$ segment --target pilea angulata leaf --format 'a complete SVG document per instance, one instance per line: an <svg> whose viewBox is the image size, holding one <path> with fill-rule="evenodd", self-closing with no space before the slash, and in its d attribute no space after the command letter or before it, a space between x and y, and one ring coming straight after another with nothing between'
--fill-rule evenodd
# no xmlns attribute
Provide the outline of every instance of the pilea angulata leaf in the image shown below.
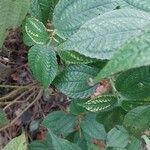
<svg viewBox="0 0 150 150"><path fill-rule="evenodd" d="M128 70L129 69L135 68L137 67L146 66L150 65L150 58L149 60L150 54L150 32L149 28L146 28L140 35L130 40L121 48L117 51L113 57L107 64L99 73L95 79L95 81L99 82L101 79L112 75L119 72Z"/></svg>
<svg viewBox="0 0 150 150"><path fill-rule="evenodd" d="M88 64L96 61L96 59L93 59L89 57L87 57L78 53L79 52L71 51L60 51L59 54L63 61L64 60L66 63L71 64Z"/></svg>
<svg viewBox="0 0 150 150"><path fill-rule="evenodd" d="M56 28L58 34L63 37L67 38L69 37L77 31L80 27L82 25L87 21L90 20L95 17L103 14L106 12L116 9L119 5L120 8L125 7L126 7L127 4L122 0L60 0L56 6L54 10L53 20L55 28Z"/></svg>
<svg viewBox="0 0 150 150"><path fill-rule="evenodd" d="M33 73L33 74L38 81L45 87L43 88L48 88L48 87L54 79L57 73L58 66L57 61L56 55L55 53L49 45L34 45L29 51L28 56L29 64Z"/></svg>
<svg viewBox="0 0 150 150"><path fill-rule="evenodd" d="M89 111L94 112L100 112L107 111L113 108L117 105L117 97L116 97L112 95L102 95L104 96L95 97L97 98L86 100L88 101L81 103L79 103L77 104L85 108Z"/></svg>
<svg viewBox="0 0 150 150"><path fill-rule="evenodd" d="M150 97L150 66L145 66L143 67L131 69L120 74L116 79L115 86L118 92L123 96L128 99L144 99ZM149 57L148 55L147 57Z"/></svg>
<svg viewBox="0 0 150 150"><path fill-rule="evenodd" d="M150 13L145 12L135 9L131 9L127 8L125 9L120 9L109 12L94 18L93 19L88 21L80 27L80 29L67 40L59 46L59 49L63 51L71 51L73 50L88 57L100 59L102 60L111 59L114 54L118 48L125 44L127 40L137 35L142 32L143 28L149 24L150 24ZM126 56L130 54L126 52Z"/></svg>
<svg viewBox="0 0 150 150"><path fill-rule="evenodd" d="M144 132L144 131L148 130L146 131L150 131L150 105L146 105L148 106L140 106L128 112L124 119L124 123L123 123L125 127L129 130L129 132L135 135L141 136Z"/></svg>
<svg viewBox="0 0 150 150"><path fill-rule="evenodd" d="M34 18L28 18L26 19L25 30L26 32L31 39L37 44L45 44L47 43L49 39L49 35L46 28L43 23L38 20Z"/></svg>
<svg viewBox="0 0 150 150"><path fill-rule="evenodd" d="M85 65L72 65L68 67L62 72L57 76L54 82L54 85L62 92L68 96L72 97L73 98L86 98L92 95L95 91L97 87L97 85L90 85L90 79L94 77L97 73L99 69Z"/></svg>
<svg viewBox="0 0 150 150"><path fill-rule="evenodd" d="M132 6L134 6L136 8L146 11L150 12L150 1L148 0L123 0Z"/></svg>

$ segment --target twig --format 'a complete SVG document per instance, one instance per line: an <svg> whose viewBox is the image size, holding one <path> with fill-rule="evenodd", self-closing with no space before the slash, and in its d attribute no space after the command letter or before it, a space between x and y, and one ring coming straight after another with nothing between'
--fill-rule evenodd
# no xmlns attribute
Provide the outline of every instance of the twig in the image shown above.
<svg viewBox="0 0 150 150"><path fill-rule="evenodd" d="M38 94L34 100L35 101L33 101L19 114L14 120L13 119L11 123L5 126L0 129L0 132L6 129L11 127L23 114L25 112L37 101L40 99L43 93L43 89L41 89ZM33 93L32 92L32 94L33 94Z"/></svg>

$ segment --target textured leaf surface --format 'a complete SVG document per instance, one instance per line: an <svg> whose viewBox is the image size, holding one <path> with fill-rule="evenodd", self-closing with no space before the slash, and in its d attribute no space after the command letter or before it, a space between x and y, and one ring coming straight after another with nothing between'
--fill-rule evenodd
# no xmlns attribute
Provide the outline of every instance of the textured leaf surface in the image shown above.
<svg viewBox="0 0 150 150"><path fill-rule="evenodd" d="M126 130L119 129L117 128L112 128L114 129L110 130L107 136L107 147L112 147L121 148L125 148L128 144L129 140L129 136L127 132L126 131Z"/></svg>
<svg viewBox="0 0 150 150"><path fill-rule="evenodd" d="M27 150L27 144L25 134L23 134L13 139L5 146L3 150Z"/></svg>
<svg viewBox="0 0 150 150"><path fill-rule="evenodd" d="M115 107L115 108L109 111L103 112L98 113L96 117L96 120L100 123L102 123L107 131L111 130L114 126L119 125L121 125L123 121L125 113L125 111L120 107Z"/></svg>
<svg viewBox="0 0 150 150"><path fill-rule="evenodd" d="M144 66L146 67L142 67L129 70L120 74L117 78L115 84L115 86L118 92L125 97L129 99L144 99L148 97L150 97L150 91L149 93L150 87L150 66Z"/></svg>
<svg viewBox="0 0 150 150"><path fill-rule="evenodd" d="M83 103L79 103L77 104L87 109L88 111L95 112L101 111L101 112L110 110L111 109L115 107L116 104L117 106L117 97L116 97L112 95L103 95L105 96L101 96L94 99L91 99Z"/></svg>
<svg viewBox="0 0 150 150"><path fill-rule="evenodd" d="M123 45L129 38L133 37L139 33L140 33L143 28L144 27L150 23L150 15L149 13L134 9L119 9L104 14L104 15L99 16L85 23L75 34L70 37L67 41L60 45L59 49L64 51L66 50L71 51L73 50L82 54L88 57L100 59L111 59L115 51Z"/></svg>
<svg viewBox="0 0 150 150"><path fill-rule="evenodd" d="M127 113L127 114L124 119L124 126L132 133L137 135L141 135L145 130L148 130L149 132L150 126L150 105L146 106L140 106L134 109Z"/></svg>
<svg viewBox="0 0 150 150"><path fill-rule="evenodd" d="M102 69L95 79L96 79L97 82L103 78L107 77L119 72L124 71L129 69L143 66L150 65L150 58L149 60L150 54L150 30L146 29L146 31L140 35L133 39L128 41L123 47L119 49L113 57L104 68L105 69Z"/></svg>
<svg viewBox="0 0 150 150"><path fill-rule="evenodd" d="M25 29L27 34L28 34L28 35L35 43L40 44L44 44L48 42L49 38L48 32L47 32L46 28L43 23L38 20L34 18L28 18L26 21Z"/></svg>
<svg viewBox="0 0 150 150"><path fill-rule="evenodd" d="M28 56L29 63L34 76L35 76L37 80L41 82L45 89L46 88L47 88L53 80L55 77L57 73L57 62L55 53L50 46L46 45L34 45L30 50Z"/></svg>
<svg viewBox="0 0 150 150"><path fill-rule="evenodd" d="M85 56L78 53L79 52L71 51L60 51L59 54L60 56L66 63L71 64L88 64L96 61L96 60Z"/></svg>
<svg viewBox="0 0 150 150"><path fill-rule="evenodd" d="M129 4L137 8L150 12L150 1L148 0L123 0L125 1Z"/></svg>
<svg viewBox="0 0 150 150"><path fill-rule="evenodd" d="M72 65L67 68L61 73L56 78L55 83L54 83L57 88L62 92L67 95L74 98L86 98L90 96L95 92L97 85L91 86L90 85L89 86L90 78L92 78L97 74L98 70L97 68L92 67L84 65Z"/></svg>
<svg viewBox="0 0 150 150"><path fill-rule="evenodd" d="M28 150L49 150L49 147L52 145L49 145L47 141L33 141L35 142L31 142L28 147ZM51 150L53 150L52 148Z"/></svg>
<svg viewBox="0 0 150 150"><path fill-rule="evenodd" d="M6 115L4 111L0 108L0 126L6 125L8 122L8 118L7 120Z"/></svg>
<svg viewBox="0 0 150 150"><path fill-rule="evenodd" d="M96 117L95 114L88 114L81 124L81 129L82 127L83 132L90 136L91 138L100 139L106 139L106 132L103 125L99 123L96 121Z"/></svg>
<svg viewBox="0 0 150 150"><path fill-rule="evenodd" d="M58 34L59 34L64 37L67 38L78 30L80 26L84 24L87 21L97 16L104 14L104 13L115 9L116 7L121 6L125 7L125 2L124 2L121 0L80 0L62 0L60 1L59 1L55 8L54 13L53 22L54 20L54 25L57 30Z"/></svg>
<svg viewBox="0 0 150 150"><path fill-rule="evenodd" d="M58 111L57 112L53 112L51 113L44 119L43 124L46 127L51 130L55 133L61 135L66 136L70 133L74 131L77 124L77 120L76 116L69 114L63 113L65 112Z"/></svg>
<svg viewBox="0 0 150 150"><path fill-rule="evenodd" d="M30 0L14 0L16 1L8 0L0 0L0 47L1 47L8 33L8 30L13 27L16 27L21 25L22 21L25 17L28 11L30 4Z"/></svg>
<svg viewBox="0 0 150 150"><path fill-rule="evenodd" d="M64 139L59 138L55 135L49 130L49 136L51 137L52 141L53 149L56 150L81 150L77 145L70 142Z"/></svg>
<svg viewBox="0 0 150 150"><path fill-rule="evenodd" d="M34 17L41 21L41 22L46 23L49 18L49 14L51 16L53 12L55 4L56 5L58 1L59 0L32 0L31 3L31 8L30 12L32 17Z"/></svg>
<svg viewBox="0 0 150 150"><path fill-rule="evenodd" d="M121 106L124 110L129 111L139 106L146 105L150 105L150 96L149 98L140 100L139 99L135 100L131 99L133 100L126 100L122 101Z"/></svg>

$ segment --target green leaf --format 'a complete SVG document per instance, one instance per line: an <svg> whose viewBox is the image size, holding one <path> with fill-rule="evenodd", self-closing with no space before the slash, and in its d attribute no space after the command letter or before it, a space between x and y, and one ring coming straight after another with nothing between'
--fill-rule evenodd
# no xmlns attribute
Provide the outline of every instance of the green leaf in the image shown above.
<svg viewBox="0 0 150 150"><path fill-rule="evenodd" d="M70 109L70 113L75 115L79 115L84 112L86 111L85 108L82 107L78 105L78 101L80 100L76 99L73 99L71 100Z"/></svg>
<svg viewBox="0 0 150 150"><path fill-rule="evenodd" d="M54 12L53 20L55 28L56 28L59 35L63 37L67 38L78 30L80 27L82 25L87 21L95 17L103 14L106 12L113 10L122 4L124 8L124 4L126 4L120 0L79 0L60 0L56 6Z"/></svg>
<svg viewBox="0 0 150 150"><path fill-rule="evenodd" d="M105 69L102 69L95 79L95 81L99 82L101 79L112 75L119 72L134 68L143 66L150 65L150 58L149 60L150 52L150 32L149 28L148 30L146 29L142 34L136 37L131 40L128 41L123 47L119 49L113 57L104 68Z"/></svg>
<svg viewBox="0 0 150 150"><path fill-rule="evenodd" d="M90 78L92 78L97 75L98 69L96 68L84 65L72 65L67 68L61 73L56 78L55 83L54 83L57 88L62 92L68 96L69 96L73 98L86 98L90 96L95 92L97 85L92 86L88 85L90 84Z"/></svg>
<svg viewBox="0 0 150 150"><path fill-rule="evenodd" d="M146 144L146 148L149 150L150 146L150 139L145 135L142 136L142 137L144 140Z"/></svg>
<svg viewBox="0 0 150 150"><path fill-rule="evenodd" d="M104 15L99 16L92 19L87 22L73 35L65 42L60 45L59 49L63 51L71 51L73 50L88 57L100 59L104 60L107 59L111 59L115 51L119 48L130 38L135 36L139 34L144 27L150 23L150 14L139 10L133 9L119 9L104 14Z"/></svg>
<svg viewBox="0 0 150 150"><path fill-rule="evenodd" d="M59 138L55 135L49 130L48 129L49 135L52 140L53 149L56 150L81 150L77 145L70 142L64 139L60 138Z"/></svg>
<svg viewBox="0 0 150 150"><path fill-rule="evenodd" d="M23 134L13 139L5 146L3 150L27 150L27 144L25 135L23 132Z"/></svg>
<svg viewBox="0 0 150 150"><path fill-rule="evenodd" d="M139 106L146 105L150 105L150 96L149 98L141 100L137 99L138 100L131 100L133 99L129 100L123 100L121 104L121 106L124 110L129 111Z"/></svg>
<svg viewBox="0 0 150 150"><path fill-rule="evenodd" d="M57 4L58 0L32 0L31 3L31 8L30 12L31 16L36 18L45 24L46 23L47 23L48 18L49 20L49 15L52 16L53 10L54 10L54 6ZM53 17L50 17L51 18Z"/></svg>
<svg viewBox="0 0 150 150"><path fill-rule="evenodd" d="M110 110L110 109L114 108L117 104L117 97L116 97L112 95L102 95L104 96L95 97L97 98L86 100L88 101L81 103L79 103L77 104L87 109L88 111L95 112L101 111L101 112Z"/></svg>
<svg viewBox="0 0 150 150"><path fill-rule="evenodd" d="M102 140L106 139L106 132L103 125L97 122L96 119L96 118L95 114L88 114L85 118L81 123L81 127L84 133L85 133L91 137L91 138L100 139L104 139Z"/></svg>
<svg viewBox="0 0 150 150"><path fill-rule="evenodd" d="M125 129L120 128L122 127L115 128L117 127L113 128L114 129L110 130L107 136L107 147L123 148L125 148L128 144L129 140L129 136Z"/></svg>
<svg viewBox="0 0 150 150"><path fill-rule="evenodd" d="M49 38L49 36L46 28L43 23L38 20L34 18L27 18L26 21L25 28L26 32L28 35L35 43L40 44L46 44L48 42Z"/></svg>
<svg viewBox="0 0 150 150"><path fill-rule="evenodd" d="M132 6L133 6L142 10L144 10L150 12L150 1L148 0L123 0L126 2Z"/></svg>
<svg viewBox="0 0 150 150"><path fill-rule="evenodd" d="M103 112L98 113L96 117L96 120L100 123L102 123L107 131L108 131L114 127L114 126L118 125L122 125L123 119L124 119L125 111L120 107L115 107L115 108L109 111Z"/></svg>
<svg viewBox="0 0 150 150"><path fill-rule="evenodd" d="M127 146L127 150L141 150L142 148L142 142L138 139L134 137L132 137L131 140L130 144Z"/></svg>
<svg viewBox="0 0 150 150"><path fill-rule="evenodd" d="M50 146L47 141L33 141L35 142L31 142L28 147L28 150L49 150ZM51 148L51 150L52 150L52 149Z"/></svg>
<svg viewBox="0 0 150 150"><path fill-rule="evenodd" d="M124 119L124 125L132 134L139 135L139 136L143 134L142 133L146 130L149 130L150 128L150 117L149 119L150 113L150 105L146 106L140 106L134 109L127 113L127 114Z"/></svg>
<svg viewBox="0 0 150 150"><path fill-rule="evenodd" d="M148 97L150 97L150 91L149 93L150 85L150 66L144 66L144 67L132 69L122 73L117 77L115 84L115 86L118 92L123 96L128 99L144 99Z"/></svg>
<svg viewBox="0 0 150 150"><path fill-rule="evenodd" d="M30 50L28 56L29 63L34 76L38 79L37 80L41 82L45 89L46 88L51 84L51 83L55 77L57 73L57 61L55 52L52 49L49 45L34 45Z"/></svg>
<svg viewBox="0 0 150 150"><path fill-rule="evenodd" d="M85 56L78 53L79 52L71 51L60 51L59 54L62 60L64 60L66 63L71 64L88 64L96 61L96 60Z"/></svg>
<svg viewBox="0 0 150 150"><path fill-rule="evenodd" d="M65 112L58 111L57 112L53 112L51 113L47 116L46 117L43 122L42 124L47 128L51 130L56 134L58 135L62 135L66 137L69 134L74 131L77 125L77 120L76 116L69 114L63 113Z"/></svg>
<svg viewBox="0 0 150 150"><path fill-rule="evenodd" d="M0 126L6 125L8 122L8 118L7 120L6 115L4 111L0 108Z"/></svg>
<svg viewBox="0 0 150 150"><path fill-rule="evenodd" d="M30 0L0 0L0 47L2 47L2 45L8 33L9 29L13 27L17 27L20 26L27 13L30 6Z"/></svg>

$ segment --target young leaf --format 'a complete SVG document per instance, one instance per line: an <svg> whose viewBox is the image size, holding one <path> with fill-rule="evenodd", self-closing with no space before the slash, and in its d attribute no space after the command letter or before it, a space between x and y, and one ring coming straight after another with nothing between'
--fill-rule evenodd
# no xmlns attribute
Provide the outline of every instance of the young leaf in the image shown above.
<svg viewBox="0 0 150 150"><path fill-rule="evenodd" d="M52 49L49 45L34 45L30 50L28 56L29 63L34 76L38 79L37 80L41 82L45 89L46 88L51 84L51 83L55 77L57 73L57 61L55 52Z"/></svg>
<svg viewBox="0 0 150 150"><path fill-rule="evenodd" d="M103 125L99 123L96 121L96 117L95 114L88 114L85 119L81 122L81 127L84 133L88 134L91 138L100 139L104 139L102 140L106 139L106 132Z"/></svg>
<svg viewBox="0 0 150 150"><path fill-rule="evenodd" d="M81 103L79 103L77 104L87 109L88 111L95 112L101 111L101 112L110 110L110 109L114 108L117 104L117 97L116 97L112 95L102 95L104 96L97 97L93 99L89 99L88 101Z"/></svg>
<svg viewBox="0 0 150 150"><path fill-rule="evenodd" d="M150 66L145 66L143 67L137 68L129 70L120 74L117 78L115 84L115 86L117 90L120 94L128 99L144 99L148 97L150 97L150 91L149 93L150 85Z"/></svg>
<svg viewBox="0 0 150 150"><path fill-rule="evenodd" d="M38 20L34 18L27 18L26 22L25 27L26 32L28 35L35 43L40 44L46 44L48 42L49 38L49 36L46 28L43 23Z"/></svg>
<svg viewBox="0 0 150 150"><path fill-rule="evenodd" d="M126 130L121 128L122 127L116 128L117 127L113 128L114 129L110 130L107 136L107 147L123 148L125 148L128 144L129 140L129 136Z"/></svg>
<svg viewBox="0 0 150 150"><path fill-rule="evenodd" d="M123 0L85 0L62 0L60 1L59 1L54 10L54 14L53 19L54 25L57 30L58 34L62 36L63 37L67 38L78 30L80 27L82 25L87 21L95 17L103 14L106 12L113 10L119 6L123 5L125 4L121 1Z"/></svg>
<svg viewBox="0 0 150 150"><path fill-rule="evenodd" d="M113 11L105 13L104 15L101 15L92 19L87 22L73 35L65 42L60 45L58 49L62 50L67 51L65 50L71 51L73 50L88 57L100 59L104 60L107 59L111 59L115 51L123 45L128 39L137 35L141 32L144 27L150 23L150 15L149 13L134 9L118 9ZM126 51L125 55L129 54Z"/></svg>
<svg viewBox="0 0 150 150"><path fill-rule="evenodd" d="M66 137L69 134L74 131L77 125L77 120L76 116L75 116L71 114L67 114L63 112L59 111L55 112L53 112L48 115L44 120L42 124L47 128L51 130L56 134L58 135L62 135Z"/></svg>
<svg viewBox="0 0 150 150"><path fill-rule="evenodd" d="M8 118L7 120L6 115L4 111L0 108L0 126L6 125L8 122Z"/></svg>
<svg viewBox="0 0 150 150"><path fill-rule="evenodd" d="M71 51L60 51L59 54L60 56L66 63L71 64L88 64L96 61L96 60L85 56L78 53L79 52Z"/></svg>
<svg viewBox="0 0 150 150"><path fill-rule="evenodd" d="M134 109L127 113L127 114L124 119L124 126L133 134L137 135L141 135L144 131L149 130L150 124L150 117L149 119L150 113L150 105L146 106L140 106Z"/></svg>
<svg viewBox="0 0 150 150"><path fill-rule="evenodd" d="M2 47L2 45L8 33L9 29L13 27L17 27L20 26L28 11L30 6L30 0L0 0L0 47Z"/></svg>
<svg viewBox="0 0 150 150"><path fill-rule="evenodd" d="M55 135L51 132L53 131L48 130L49 134L49 135L52 140L53 149L56 150L81 150L77 145L70 142L64 139L60 138L59 138Z"/></svg>
<svg viewBox="0 0 150 150"><path fill-rule="evenodd" d="M150 1L148 0L124 0L124 1L133 6L142 10L150 12Z"/></svg>
<svg viewBox="0 0 150 150"><path fill-rule="evenodd" d="M150 30L148 29L146 29L142 34L136 37L131 40L128 41L123 47L119 49L113 57L104 68L105 69L102 69L95 79L95 81L99 82L101 79L112 75L119 72L134 68L143 66L150 65L150 58L149 60L150 52Z"/></svg>
<svg viewBox="0 0 150 150"><path fill-rule="evenodd" d="M67 68L61 73L56 78L55 83L54 83L57 88L62 92L67 95L73 98L86 98L90 96L95 92L97 85L92 86L88 85L90 84L90 78L92 78L97 74L98 70L97 68L92 67L84 65L72 65Z"/></svg>
<svg viewBox="0 0 150 150"><path fill-rule="evenodd" d="M23 132L23 134L13 139L5 146L3 150L27 150L27 144L25 135Z"/></svg>

